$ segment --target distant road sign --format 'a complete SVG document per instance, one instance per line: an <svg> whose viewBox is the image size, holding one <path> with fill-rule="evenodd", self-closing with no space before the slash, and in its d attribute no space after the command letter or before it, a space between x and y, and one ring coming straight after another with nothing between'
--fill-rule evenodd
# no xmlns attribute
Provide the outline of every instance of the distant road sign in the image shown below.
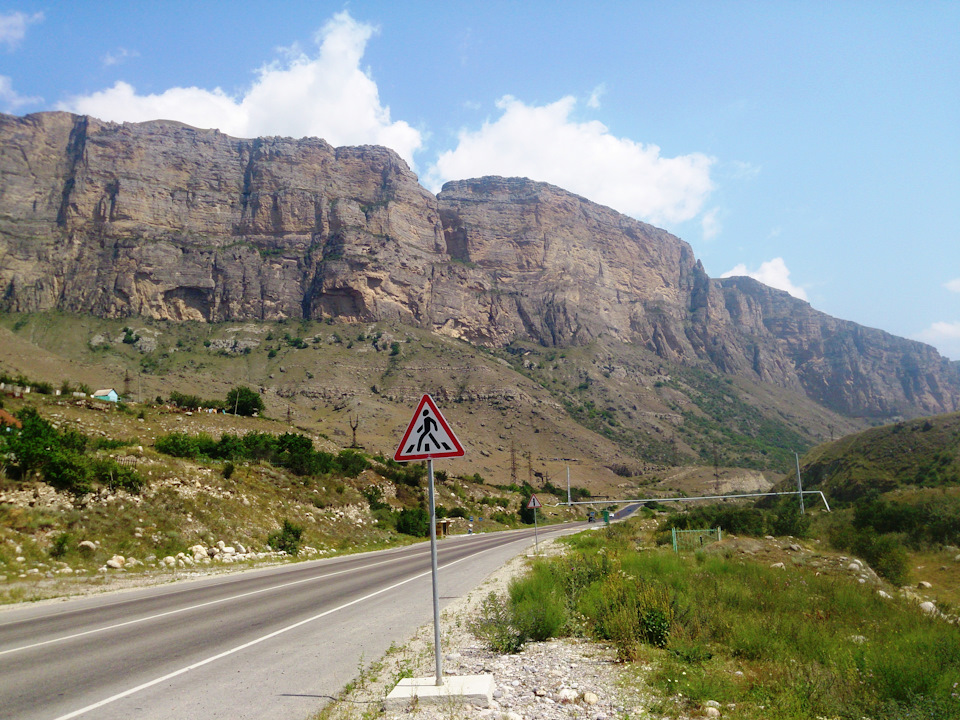
<svg viewBox="0 0 960 720"><path fill-rule="evenodd" d="M429 395L424 394L405 432L394 457L395 461L405 461L464 456L465 452L463 447Z"/></svg>
<svg viewBox="0 0 960 720"><path fill-rule="evenodd" d="M526 507L529 509L541 508L542 504L539 500L535 495L531 495L530 499Z"/></svg>

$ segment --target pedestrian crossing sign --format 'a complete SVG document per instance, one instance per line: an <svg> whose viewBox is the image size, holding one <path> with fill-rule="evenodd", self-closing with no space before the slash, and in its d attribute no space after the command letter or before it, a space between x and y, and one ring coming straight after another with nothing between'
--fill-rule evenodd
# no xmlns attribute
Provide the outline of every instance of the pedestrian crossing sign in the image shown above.
<svg viewBox="0 0 960 720"><path fill-rule="evenodd" d="M396 461L406 461L464 456L465 450L442 415L429 394L424 394L394 455Z"/></svg>

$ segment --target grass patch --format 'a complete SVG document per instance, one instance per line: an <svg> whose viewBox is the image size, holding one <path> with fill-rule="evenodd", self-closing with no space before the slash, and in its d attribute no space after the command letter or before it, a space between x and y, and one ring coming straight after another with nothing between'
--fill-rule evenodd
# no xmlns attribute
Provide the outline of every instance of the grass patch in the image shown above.
<svg viewBox="0 0 960 720"><path fill-rule="evenodd" d="M511 584L508 602L485 604L498 611L486 619L500 622L500 630L521 643L535 636L523 623L525 608L541 607L541 635L584 634L613 644L622 660L654 660L651 681L665 699L652 711L674 717L697 712L707 700L736 705L738 718L917 718L947 720L960 717L960 628L924 614L909 601L884 599L870 588L798 567L785 570L716 555L679 556L669 551L639 551L625 523L610 533L590 533L571 541L568 556L534 563L530 575Z"/></svg>

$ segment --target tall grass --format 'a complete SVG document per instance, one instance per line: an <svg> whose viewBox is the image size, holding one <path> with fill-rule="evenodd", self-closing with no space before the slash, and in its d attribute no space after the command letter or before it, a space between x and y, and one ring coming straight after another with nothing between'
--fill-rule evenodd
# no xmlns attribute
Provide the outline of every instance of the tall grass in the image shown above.
<svg viewBox="0 0 960 720"><path fill-rule="evenodd" d="M668 551L637 551L623 531L604 547L598 547L601 534L573 542L575 549L565 557L536 563L529 575L510 585L508 615L515 631L526 639L564 633L584 634L613 643L621 660L654 660L655 672L644 680L658 685L665 699L655 711L670 715L690 714L709 700L735 704L737 718L906 718L947 720L960 717L960 628L924 614L911 602L881 598L876 592L842 577L821 576L802 568L776 569L715 555L680 557ZM523 618L535 608L541 608L540 622L526 626Z"/></svg>

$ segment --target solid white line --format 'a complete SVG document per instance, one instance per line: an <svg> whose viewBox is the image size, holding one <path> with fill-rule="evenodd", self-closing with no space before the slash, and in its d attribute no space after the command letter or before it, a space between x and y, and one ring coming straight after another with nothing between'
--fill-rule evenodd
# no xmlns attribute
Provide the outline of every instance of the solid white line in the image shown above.
<svg viewBox="0 0 960 720"><path fill-rule="evenodd" d="M342 570L286 583L202 603L120 623L56 638L27 645L0 651L0 656L8 654L66 641L89 635L95 634L194 610L263 593L282 589L309 582L325 579L339 575L375 567L395 561L396 557L362 567Z"/></svg>
<svg viewBox="0 0 960 720"><path fill-rule="evenodd" d="M431 574L433 570L429 570L339 606L270 633L241 645L195 663L163 676L122 692L90 705L54 719L55 720L69 720L166 681L280 635L301 626L394 589L408 583ZM465 560L474 558L475 554L465 557L447 564L444 568L457 564Z"/></svg>

